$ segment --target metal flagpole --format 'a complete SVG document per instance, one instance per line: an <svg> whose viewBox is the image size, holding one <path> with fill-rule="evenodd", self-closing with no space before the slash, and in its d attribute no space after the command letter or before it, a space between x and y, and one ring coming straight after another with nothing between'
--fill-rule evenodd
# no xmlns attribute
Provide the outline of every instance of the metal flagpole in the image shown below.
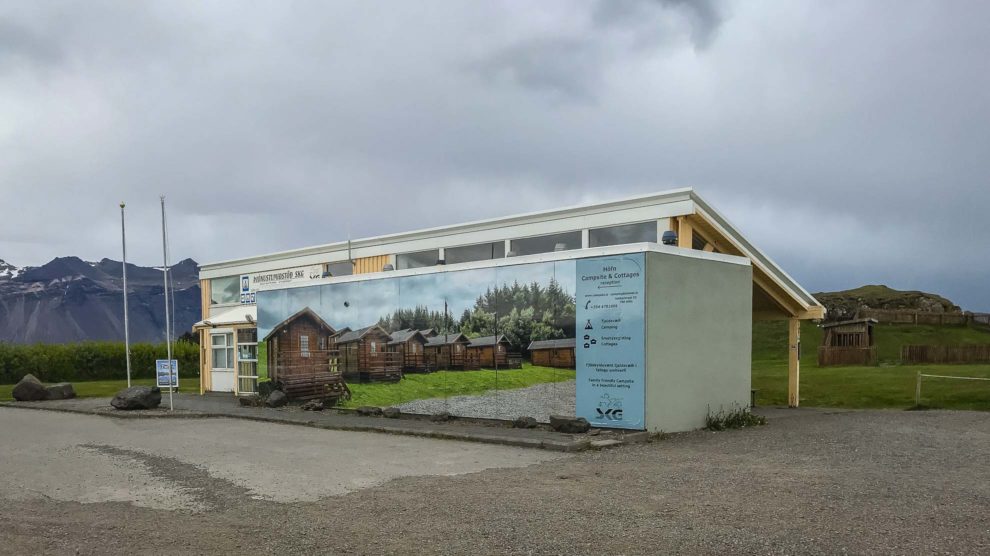
<svg viewBox="0 0 990 556"><path fill-rule="evenodd" d="M165 195L160 196L162 219L163 260L164 262L163 270L165 302L165 326L167 353L167 364L169 368L169 397L170 411L174 410L173 399L173 389L171 385L173 381L173 375L171 341L169 309L169 295L168 288L169 282L168 278L169 266L167 250L165 211Z"/></svg>
<svg viewBox="0 0 990 556"><path fill-rule="evenodd" d="M127 384L129 389L131 386L131 361L129 345L128 294L127 284L126 257L126 244L125 221L124 211L125 207L125 203L121 201L120 206L121 212L122 248L123 253L122 258L123 298L125 349Z"/></svg>

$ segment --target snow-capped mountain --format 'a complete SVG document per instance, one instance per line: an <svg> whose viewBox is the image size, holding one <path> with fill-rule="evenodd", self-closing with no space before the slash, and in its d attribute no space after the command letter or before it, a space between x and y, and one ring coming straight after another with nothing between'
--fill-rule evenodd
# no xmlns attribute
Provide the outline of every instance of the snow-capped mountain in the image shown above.
<svg viewBox="0 0 990 556"><path fill-rule="evenodd" d="M109 259L90 263L75 257L60 257L42 266L19 268L0 260L0 341L20 343L59 343L92 340L123 340L122 264ZM128 276L130 332L132 341L161 341L164 337L164 296L161 270L128 264ZM189 258L174 265L172 275L175 293L175 332L180 335L189 330L200 314L200 293L197 263Z"/></svg>
<svg viewBox="0 0 990 556"><path fill-rule="evenodd" d="M2 259L0 259L0 280L6 280L17 277L21 273L23 269L18 268L13 265L8 263Z"/></svg>

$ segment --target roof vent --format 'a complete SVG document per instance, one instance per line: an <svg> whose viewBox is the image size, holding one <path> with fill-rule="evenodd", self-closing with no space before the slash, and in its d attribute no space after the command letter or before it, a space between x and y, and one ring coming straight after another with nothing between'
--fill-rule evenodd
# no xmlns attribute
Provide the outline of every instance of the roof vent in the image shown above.
<svg viewBox="0 0 990 556"><path fill-rule="evenodd" d="M385 264L382 269L383 272L393 271L394 270L394 266L391 264Z"/></svg>
<svg viewBox="0 0 990 556"><path fill-rule="evenodd" d="M444 265L446 264L445 259L441 259L443 258L436 260L436 265Z"/></svg>
<svg viewBox="0 0 990 556"><path fill-rule="evenodd" d="M668 230L663 232L661 239L662 243L666 245L676 246L678 241L678 236L676 232Z"/></svg>
<svg viewBox="0 0 990 556"><path fill-rule="evenodd" d="M506 257L513 257L517 256L517 255L516 251L511 250L507 252Z"/></svg>
<svg viewBox="0 0 990 556"><path fill-rule="evenodd" d="M563 251L567 250L567 246L566 243L556 243L554 247L554 251L557 252Z"/></svg>

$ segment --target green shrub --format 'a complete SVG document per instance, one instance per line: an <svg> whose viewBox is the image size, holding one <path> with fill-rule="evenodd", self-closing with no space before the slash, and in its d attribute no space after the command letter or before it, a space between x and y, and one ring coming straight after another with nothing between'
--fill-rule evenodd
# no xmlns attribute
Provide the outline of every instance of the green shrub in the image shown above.
<svg viewBox="0 0 990 556"><path fill-rule="evenodd" d="M124 344L120 342L87 342L68 344L12 344L0 342L0 384L14 384L29 372L45 382L121 379L126 376L126 361ZM131 345L131 358L132 378L155 378L155 359L166 359L166 344L137 343ZM173 344L173 357L179 361L180 376L190 377L199 375L199 347L193 343L180 341Z"/></svg>
<svg viewBox="0 0 990 556"><path fill-rule="evenodd" d="M720 431L730 429L739 429L747 427L764 425L768 422L765 417L753 414L748 408L737 407L727 410L723 409L713 414L710 408L706 417L706 429L714 431Z"/></svg>

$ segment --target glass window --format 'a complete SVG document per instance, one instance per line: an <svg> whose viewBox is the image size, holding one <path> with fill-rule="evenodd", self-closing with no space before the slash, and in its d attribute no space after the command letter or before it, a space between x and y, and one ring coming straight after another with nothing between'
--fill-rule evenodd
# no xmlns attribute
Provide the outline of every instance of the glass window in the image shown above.
<svg viewBox="0 0 990 556"><path fill-rule="evenodd" d="M504 258L505 254L505 245L503 240L498 242L488 243L457 247L445 248L445 259L448 264Z"/></svg>
<svg viewBox="0 0 990 556"><path fill-rule="evenodd" d="M327 264L327 270L331 276L345 276L353 274L353 266L351 262L347 261L331 263Z"/></svg>
<svg viewBox="0 0 990 556"><path fill-rule="evenodd" d="M645 242L657 243L657 225L655 221L623 225L589 230L589 247L596 247Z"/></svg>
<svg viewBox="0 0 990 556"><path fill-rule="evenodd" d="M237 276L228 276L230 277L217 278L210 280L211 305L239 303L240 299L240 278Z"/></svg>
<svg viewBox="0 0 990 556"><path fill-rule="evenodd" d="M510 249L515 256L554 252L559 245L564 250L577 249L581 248L581 231L570 232L512 240Z"/></svg>
<svg viewBox="0 0 990 556"><path fill-rule="evenodd" d="M376 342L372 341L371 343L370 341L370 352L372 353L376 353L377 345L376 347Z"/></svg>
<svg viewBox="0 0 990 556"><path fill-rule="evenodd" d="M234 362L234 356L233 333L211 334L211 341L213 360L212 368L217 369L232 369Z"/></svg>
<svg viewBox="0 0 990 556"><path fill-rule="evenodd" d="M310 356L309 345L309 335L302 335L299 337L300 353L301 357L307 358Z"/></svg>
<svg viewBox="0 0 990 556"><path fill-rule="evenodd" d="M428 250L419 252L400 254L396 256L397 270L425 267L436 265L439 258L439 250Z"/></svg>

